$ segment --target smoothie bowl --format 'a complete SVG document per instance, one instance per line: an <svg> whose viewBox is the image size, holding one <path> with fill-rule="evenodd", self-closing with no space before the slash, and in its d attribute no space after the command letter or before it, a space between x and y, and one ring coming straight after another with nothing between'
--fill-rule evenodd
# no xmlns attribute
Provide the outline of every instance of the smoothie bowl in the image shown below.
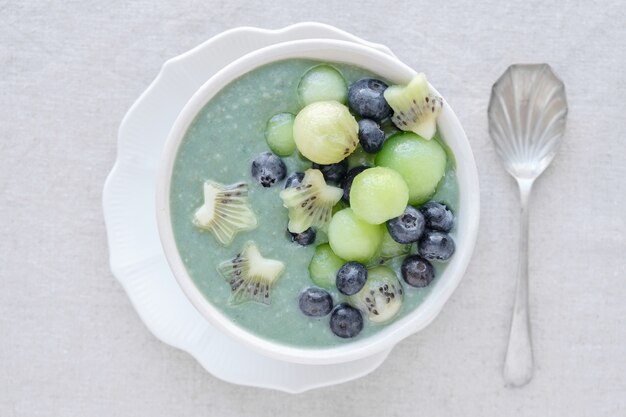
<svg viewBox="0 0 626 417"><path fill-rule="evenodd" d="M479 209L478 181L473 156L466 137L453 111L423 76L392 57L365 46L343 41L313 39L277 44L251 53L226 66L202 86L183 109L170 132L161 161L157 189L157 222L166 257L181 288L200 313L221 330L263 354L293 363L326 364L350 361L384 351L431 322L458 285L471 256L477 232Z"/></svg>

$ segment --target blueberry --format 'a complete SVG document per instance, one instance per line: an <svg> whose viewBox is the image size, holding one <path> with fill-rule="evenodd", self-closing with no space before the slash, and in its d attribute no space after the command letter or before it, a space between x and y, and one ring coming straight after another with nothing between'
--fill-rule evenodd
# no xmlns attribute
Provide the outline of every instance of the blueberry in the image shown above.
<svg viewBox="0 0 626 417"><path fill-rule="evenodd" d="M446 233L439 231L427 229L424 233L419 242L418 247L419 252L425 259L432 260L447 261L454 253L455 249L455 244L452 238Z"/></svg>
<svg viewBox="0 0 626 417"><path fill-rule="evenodd" d="M354 337L360 333L363 327L363 319L361 313L356 309L346 304L339 304L333 311L330 318L330 328L334 334L342 338L350 338Z"/></svg>
<svg viewBox="0 0 626 417"><path fill-rule="evenodd" d="M288 176L285 182L284 188L296 187L300 185L304 177L304 173L302 172L294 172Z"/></svg>
<svg viewBox="0 0 626 417"><path fill-rule="evenodd" d="M331 295L326 291L320 288L310 287L302 292L299 297L299 309L306 315L312 317L323 317L330 313L333 307L333 301Z"/></svg>
<svg viewBox="0 0 626 417"><path fill-rule="evenodd" d="M312 168L317 169L321 171L326 181L330 181L335 183L339 183L345 176L348 170L348 164L346 159L342 161L334 164L324 165L320 165L313 162Z"/></svg>
<svg viewBox="0 0 626 417"><path fill-rule="evenodd" d="M279 181L284 180L286 173L286 167L282 159L270 152L263 152L256 157L252 162L251 171L252 177L258 181L263 187L270 187Z"/></svg>
<svg viewBox="0 0 626 417"><path fill-rule="evenodd" d="M420 210L424 216L426 221L426 228L447 232L448 232L452 229L454 222L454 214L443 204L434 201L430 201L420 208Z"/></svg>
<svg viewBox="0 0 626 417"><path fill-rule="evenodd" d="M398 243L406 244L418 241L424 232L425 226L425 220L423 214L418 210L411 206L407 206L403 214L386 222L387 229L391 237Z"/></svg>
<svg viewBox="0 0 626 417"><path fill-rule="evenodd" d="M422 288L427 286L431 283L435 276L434 268L429 261L418 255L410 255L403 260L401 267L401 273L403 278L406 283L413 287Z"/></svg>
<svg viewBox="0 0 626 417"><path fill-rule="evenodd" d="M345 295L353 295L359 292L365 284L367 280L368 274L367 270L363 264L353 261L344 264L337 273L336 278L336 285L338 290Z"/></svg>
<svg viewBox="0 0 626 417"><path fill-rule="evenodd" d="M303 232L299 233L294 233L288 232L290 236L292 241L297 243L302 246L306 246L311 244L315 242L316 236L316 230L310 227Z"/></svg>
<svg viewBox="0 0 626 417"><path fill-rule="evenodd" d="M385 99L383 94L388 86L383 82L379 80L370 78L364 78L357 81L350 86L348 94L348 100L350 108L356 113L363 118L372 119L379 122L386 118L391 116L392 111Z"/></svg>
<svg viewBox="0 0 626 417"><path fill-rule="evenodd" d="M381 149L385 139L385 134L378 124L374 121L370 119L362 119L358 122L359 130L358 135L360 144L365 152L370 153L377 153Z"/></svg>
<svg viewBox="0 0 626 417"><path fill-rule="evenodd" d="M349 170L342 182L341 186L343 189L343 199L349 203L351 197L349 197L352 184L355 177L369 167L363 166L358 166Z"/></svg>

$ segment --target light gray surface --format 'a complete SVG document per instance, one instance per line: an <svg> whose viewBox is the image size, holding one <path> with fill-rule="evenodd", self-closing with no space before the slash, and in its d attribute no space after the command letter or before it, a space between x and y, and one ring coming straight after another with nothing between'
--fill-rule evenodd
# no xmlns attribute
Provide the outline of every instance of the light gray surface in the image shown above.
<svg viewBox="0 0 626 417"><path fill-rule="evenodd" d="M521 415L615 416L626 414L626 134L625 122L626 8L621 0L550 5L543 1L468 3L396 1L392 3L358 1L293 3L246 1L228 2L208 0L154 4L146 0L135 2L1 2L0 12L0 416L205 415L219 416L332 415L516 416ZM188 355L162 344L146 330L108 268L106 241L101 209L101 186L114 160L116 131L123 114L154 77L163 62L227 28L244 25L278 28L301 20L320 20L389 46L407 63L426 73L456 111L472 143L481 179L482 219L475 255L465 278L444 311L430 327L399 345L381 369L358 381L297 396L229 385L210 376ZM537 369L533 382L521 390L504 389L501 370L513 297L518 225L515 185L499 166L486 130L486 108L491 85L511 62L549 62L566 83L570 108L568 127L561 151L537 184L531 217L531 304Z"/></svg>

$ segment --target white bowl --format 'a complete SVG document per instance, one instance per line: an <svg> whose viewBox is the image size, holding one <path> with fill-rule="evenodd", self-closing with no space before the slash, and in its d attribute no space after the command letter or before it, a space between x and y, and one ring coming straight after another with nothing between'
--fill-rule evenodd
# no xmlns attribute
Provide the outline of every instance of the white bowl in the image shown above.
<svg viewBox="0 0 626 417"><path fill-rule="evenodd" d="M407 83L416 72L395 58L369 47L349 42L324 39L311 39L280 43L257 50L238 59L215 74L195 93L180 113L169 134L162 156L157 179L156 202L158 229L166 257L175 276L184 293L200 313L216 327L260 353L284 361L307 364L329 364L347 362L366 357L390 348L406 337L424 328L435 318L460 282L471 257L477 235L479 214L479 195L478 178L473 155L466 136L455 114L445 100L438 122L439 131L456 158L456 170L459 186L459 209L457 213L456 252L442 275L436 280L428 297L412 312L401 319L391 323L376 334L363 339L327 348L299 348L267 340L236 325L211 304L200 292L187 272L176 246L171 222L169 201L172 170L179 145L196 115L223 87L244 74L260 66L277 61L294 58L304 58L357 65L395 83Z"/></svg>

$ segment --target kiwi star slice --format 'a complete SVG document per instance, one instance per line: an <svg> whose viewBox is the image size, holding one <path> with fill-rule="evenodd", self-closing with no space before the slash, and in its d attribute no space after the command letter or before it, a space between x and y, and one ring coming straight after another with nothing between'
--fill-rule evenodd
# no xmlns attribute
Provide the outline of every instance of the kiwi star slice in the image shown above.
<svg viewBox="0 0 626 417"><path fill-rule="evenodd" d="M240 231L254 229L257 225L257 219L248 202L248 186L244 183L237 183L230 185L224 185L210 180L205 182L203 186L204 198L204 204L195 211L193 221L196 226L211 232L221 245L226 246L231 243L235 235Z"/></svg>
<svg viewBox="0 0 626 417"><path fill-rule="evenodd" d="M218 272L227 280L231 290L231 295L229 301L231 305L241 304L247 302L256 302L269 305L271 302L271 290L273 286L283 273L285 268L284 263L277 260L269 259L262 256L254 242L250 241L244 246L243 250L232 259L222 262L218 266Z"/></svg>
<svg viewBox="0 0 626 417"><path fill-rule="evenodd" d="M281 191L280 196L283 201L284 206L288 209L288 215L289 219L288 230L293 233L301 233L311 227L320 227L325 225L330 219L332 215L332 207L343 197L343 189L336 187L327 185L320 170L316 169L310 169L306 171L301 184L296 187L288 188Z"/></svg>
<svg viewBox="0 0 626 417"><path fill-rule="evenodd" d="M443 104L443 99L432 92L425 75L419 72L406 86L395 85L388 88L384 91L384 96L389 105L394 111L392 118L393 123L400 129L404 131L412 131L425 139L430 140L434 135L436 131L436 123Z"/></svg>

